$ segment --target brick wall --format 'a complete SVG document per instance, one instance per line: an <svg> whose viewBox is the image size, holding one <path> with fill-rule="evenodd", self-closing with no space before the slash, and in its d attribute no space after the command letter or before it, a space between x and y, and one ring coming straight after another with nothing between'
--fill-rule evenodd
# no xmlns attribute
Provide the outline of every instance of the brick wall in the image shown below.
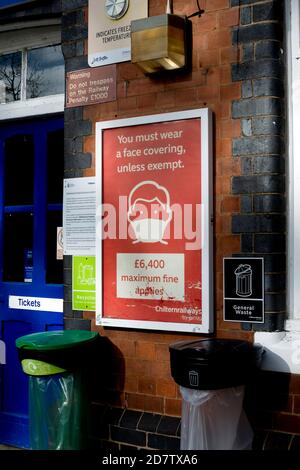
<svg viewBox="0 0 300 470"><path fill-rule="evenodd" d="M241 84L241 98L232 102L232 117L241 123L241 136L233 139L232 152L233 158L240 161L241 175L234 176L232 182L232 193L240 195L240 212L232 215L232 233L241 234L241 251L244 256L263 256L265 265L265 324L242 325L246 329L271 331L283 329L286 310L286 247L285 243L286 223L285 214L286 210L285 195L284 100L283 17L283 1L243 1L231 0L232 6L240 4L240 25L233 28L233 42L241 51L241 57L238 63L232 65L232 80Z"/></svg>
<svg viewBox="0 0 300 470"><path fill-rule="evenodd" d="M201 18L193 18L193 68L189 74L171 78L148 78L132 63L117 64L117 100L109 103L65 110L65 177L90 176L95 175L95 122L105 120L206 107L211 108L214 114L214 254L216 336L251 340L253 325L224 322L222 318L223 280L223 256L263 256L265 260L266 322L262 328L272 330L282 327L285 310L285 232L283 83L281 1L211 0L199 3L206 10ZM159 449L178 448L179 422L181 403L179 391L170 374L168 346L177 340L200 338L194 335L95 327L94 313L71 311L71 258L65 257L65 327L98 330L105 340L105 352L98 357L93 386L93 443L96 447L121 448L129 445ZM66 72L87 67L87 0L67 0L63 2L63 49L66 61ZM300 433L296 425L281 425L283 418L273 421L275 410L270 421L260 419L261 413L269 414L270 401L254 401L255 392L249 394L247 406L254 427L258 429L255 446L269 448L278 440L296 446L299 438L292 439L293 434ZM174 9L177 14L189 15L195 11L195 1L174 0ZM293 406L289 408L288 415L297 420L298 407L295 389L287 389L282 393ZM164 6L162 1L149 0L149 15L163 14ZM279 417L287 412L278 398ZM266 390L259 380L257 390Z"/></svg>

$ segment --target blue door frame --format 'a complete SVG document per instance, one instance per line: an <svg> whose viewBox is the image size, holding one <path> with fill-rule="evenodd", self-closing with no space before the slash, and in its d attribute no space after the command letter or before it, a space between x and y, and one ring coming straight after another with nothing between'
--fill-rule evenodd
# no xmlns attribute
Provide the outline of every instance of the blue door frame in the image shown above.
<svg viewBox="0 0 300 470"><path fill-rule="evenodd" d="M15 346L15 338L34 332L63 328L63 314L59 312L50 312L9 308L9 296L56 298L63 299L63 284L46 283L47 257L47 214L62 211L62 203L48 203L47 198L47 163L48 153L47 140L49 133L63 129L63 117L57 117L10 124L0 127L0 338L6 345L6 363L0 366L0 442L24 448L29 447L28 412L28 380L22 371L19 363ZM5 171L5 143L10 139L22 135L30 136L33 142L34 167L33 190L33 200L31 204L6 205L4 200L6 176ZM23 282L5 279L4 270L5 253L9 248L5 245L4 230L6 217L18 217L22 214L33 217L32 232L32 251L33 267L30 275L32 282Z"/></svg>

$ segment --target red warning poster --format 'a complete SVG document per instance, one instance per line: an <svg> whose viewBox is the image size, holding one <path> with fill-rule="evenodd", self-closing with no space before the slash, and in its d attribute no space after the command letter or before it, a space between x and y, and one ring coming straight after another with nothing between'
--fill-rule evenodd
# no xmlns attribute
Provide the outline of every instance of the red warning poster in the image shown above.
<svg viewBox="0 0 300 470"><path fill-rule="evenodd" d="M191 115L187 112L98 123L97 128L97 162L98 206L97 213L99 217L98 237L97 290L98 288L97 319L103 325L148 328L183 331L210 331L209 313L210 285L209 262L210 230L209 172L208 157L209 149L208 110L195 110Z"/></svg>

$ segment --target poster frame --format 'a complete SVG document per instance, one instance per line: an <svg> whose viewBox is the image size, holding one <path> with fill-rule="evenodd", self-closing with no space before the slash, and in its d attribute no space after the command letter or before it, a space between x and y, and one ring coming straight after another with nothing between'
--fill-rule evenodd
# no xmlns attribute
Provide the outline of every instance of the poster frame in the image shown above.
<svg viewBox="0 0 300 470"><path fill-rule="evenodd" d="M212 333L214 328L213 287L213 201L212 193L213 187L212 122L212 114L210 109L205 108L150 115L121 119L97 122L96 127L96 240L96 324L105 327L112 327L169 331L200 333ZM198 158L201 158L201 184L202 222L202 266L202 323L180 323L161 321L130 320L119 318L109 318L104 316L102 308L103 302L102 253L102 227L101 223L102 191L102 185L103 133L108 129L136 126L140 126L144 124L196 119L200 119L201 139L199 143L199 151Z"/></svg>

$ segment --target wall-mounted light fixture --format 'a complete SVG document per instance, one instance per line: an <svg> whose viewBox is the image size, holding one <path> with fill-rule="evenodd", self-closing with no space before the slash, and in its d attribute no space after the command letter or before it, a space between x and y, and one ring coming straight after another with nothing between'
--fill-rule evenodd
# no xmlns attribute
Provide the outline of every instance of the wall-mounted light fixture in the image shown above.
<svg viewBox="0 0 300 470"><path fill-rule="evenodd" d="M138 65L145 73L150 74L165 71L184 69L189 70L191 63L192 39L192 25L190 20L185 16L180 16L172 14L172 3L168 0L166 14L142 19L135 20L131 22L131 62Z"/></svg>

